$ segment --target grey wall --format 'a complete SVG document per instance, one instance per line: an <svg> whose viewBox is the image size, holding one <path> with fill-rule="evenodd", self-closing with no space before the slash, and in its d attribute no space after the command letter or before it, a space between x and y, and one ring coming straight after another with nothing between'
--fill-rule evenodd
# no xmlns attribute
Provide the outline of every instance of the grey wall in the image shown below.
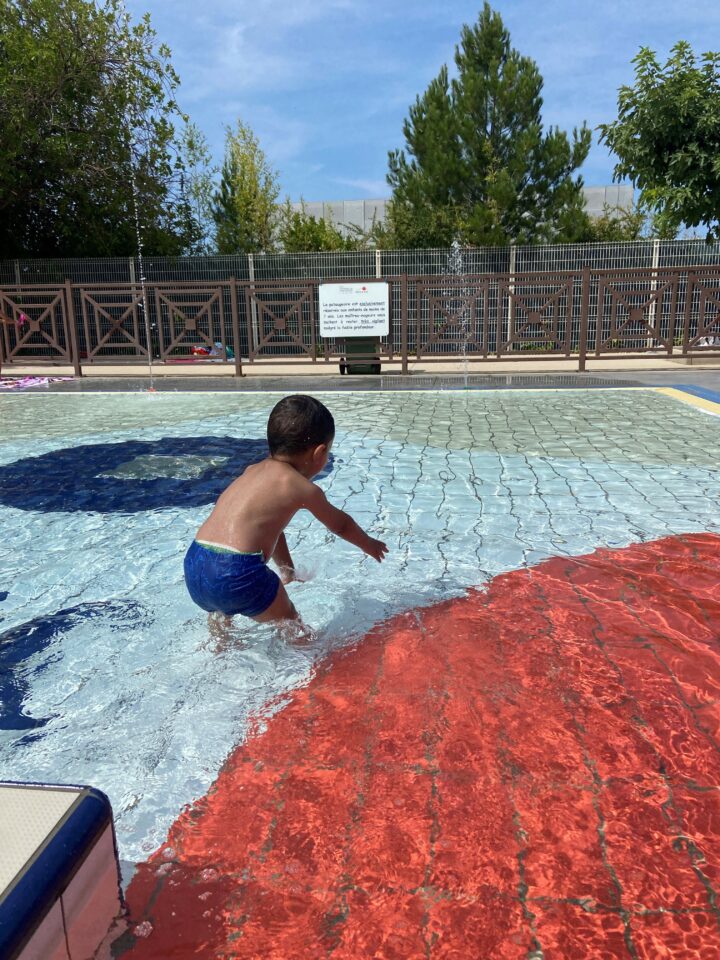
<svg viewBox="0 0 720 960"><path fill-rule="evenodd" d="M584 193L586 210L590 216L597 217L603 214L605 205L611 209L628 209L632 207L634 199L634 190L632 186L626 185L608 185L610 186L584 187Z"/></svg>
<svg viewBox="0 0 720 960"><path fill-rule="evenodd" d="M365 200L309 201L304 204L306 212L317 219L330 218L337 227L355 226L367 232L373 224L373 218L377 222L382 222L385 217L387 199L370 199ZM603 213L605 205L613 209L632 207L634 192L632 186L620 185L584 187L585 202L587 211L590 216L597 217ZM299 211L302 205L298 202L292 204L293 208Z"/></svg>

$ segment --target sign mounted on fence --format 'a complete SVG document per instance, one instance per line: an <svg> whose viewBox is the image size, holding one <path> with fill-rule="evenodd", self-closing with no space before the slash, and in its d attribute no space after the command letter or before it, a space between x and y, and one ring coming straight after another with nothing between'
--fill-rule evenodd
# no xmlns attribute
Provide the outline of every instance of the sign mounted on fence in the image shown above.
<svg viewBox="0 0 720 960"><path fill-rule="evenodd" d="M389 286L385 281L371 283L328 283L319 285L319 309L320 335L327 338L373 336L387 336L389 332Z"/></svg>

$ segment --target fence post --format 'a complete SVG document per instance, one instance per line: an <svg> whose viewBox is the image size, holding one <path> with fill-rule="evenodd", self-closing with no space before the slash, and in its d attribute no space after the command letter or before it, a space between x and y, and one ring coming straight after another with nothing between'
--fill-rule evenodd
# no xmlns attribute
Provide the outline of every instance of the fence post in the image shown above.
<svg viewBox="0 0 720 960"><path fill-rule="evenodd" d="M683 340L681 353L683 357L687 357L689 349L690 335L690 326L692 314L692 301L694 293L694 287L696 275L688 270L686 283L685 304L683 315Z"/></svg>
<svg viewBox="0 0 720 960"><path fill-rule="evenodd" d="M586 372L587 341L591 278L590 267L586 265L582 271L582 292L579 341L579 364L578 368L579 372Z"/></svg>
<svg viewBox="0 0 720 960"><path fill-rule="evenodd" d="M657 272L659 265L660 245L661 241L657 239L653 239L651 268L652 270L651 289L651 293L656 293L658 288L658 283ZM648 326L654 327L657 315L657 301L653 300L649 307L648 314ZM651 349L654 345L653 336L647 338L646 345L647 349Z"/></svg>
<svg viewBox="0 0 720 960"><path fill-rule="evenodd" d="M507 343L509 348L513 339L512 333L513 319L513 302L512 297L515 292L515 282L516 260L517 249L514 243L510 245L509 256L509 272L508 295L507 318Z"/></svg>
<svg viewBox="0 0 720 960"><path fill-rule="evenodd" d="M83 376L80 361L77 333L74 308L72 284L70 280L66 278L65 283L66 315L70 346L71 356L75 375L79 377Z"/></svg>
<svg viewBox="0 0 720 960"><path fill-rule="evenodd" d="M257 305L253 295L251 298L251 313L253 337L256 346L260 340ZM248 253L248 265L249 279L251 282L251 289L254 295L255 268L254 267L254 254Z"/></svg>
<svg viewBox="0 0 720 960"><path fill-rule="evenodd" d="M408 374L408 278L406 273L403 273L401 280L401 372L404 376Z"/></svg>
<svg viewBox="0 0 720 960"><path fill-rule="evenodd" d="M243 377L241 352L242 346L240 336L236 281L235 277L230 277L231 314L233 343L233 347L235 359L235 377Z"/></svg>
<svg viewBox="0 0 720 960"><path fill-rule="evenodd" d="M382 278L382 255L380 249L375 249L375 275L377 279Z"/></svg>

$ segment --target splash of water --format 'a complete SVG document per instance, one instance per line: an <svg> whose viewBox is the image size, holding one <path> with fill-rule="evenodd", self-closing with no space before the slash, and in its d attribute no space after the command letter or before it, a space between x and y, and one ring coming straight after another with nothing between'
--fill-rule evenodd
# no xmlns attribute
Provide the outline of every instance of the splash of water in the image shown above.
<svg viewBox="0 0 720 960"><path fill-rule="evenodd" d="M471 291L466 287L453 283L448 292L449 299L448 304L449 310L456 318L460 326L462 339L460 345L464 382L464 388L468 389L468 358L467 354L471 332L470 327L470 301ZM465 277L467 273L462 248L458 239L453 239L451 246L451 251L448 256L447 263L446 275L457 280Z"/></svg>
<svg viewBox="0 0 720 960"><path fill-rule="evenodd" d="M154 394L153 350L144 265L144 257L143 230L140 215L139 188L135 157L135 144L134 135L138 125L137 106L133 98L130 80L130 19L129 14L123 5L122 14L124 30L125 79L126 91L125 118L130 168L131 191L136 238L137 260L140 275L141 301L139 308L142 313L146 338L150 386L148 391Z"/></svg>

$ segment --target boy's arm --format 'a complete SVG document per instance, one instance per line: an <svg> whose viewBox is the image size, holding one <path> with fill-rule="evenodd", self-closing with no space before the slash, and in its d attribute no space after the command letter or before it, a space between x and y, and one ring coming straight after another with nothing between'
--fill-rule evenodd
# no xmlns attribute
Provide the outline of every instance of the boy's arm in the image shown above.
<svg viewBox="0 0 720 960"><path fill-rule="evenodd" d="M289 583L296 579L294 565L289 550L284 532L281 532L279 536L272 554L272 559L279 569L281 581L285 584Z"/></svg>
<svg viewBox="0 0 720 960"><path fill-rule="evenodd" d="M387 546L381 541L371 537L346 513L331 505L320 488L311 483L312 489L308 494L303 505L307 509L334 534L359 548L379 562L383 560L388 551Z"/></svg>

